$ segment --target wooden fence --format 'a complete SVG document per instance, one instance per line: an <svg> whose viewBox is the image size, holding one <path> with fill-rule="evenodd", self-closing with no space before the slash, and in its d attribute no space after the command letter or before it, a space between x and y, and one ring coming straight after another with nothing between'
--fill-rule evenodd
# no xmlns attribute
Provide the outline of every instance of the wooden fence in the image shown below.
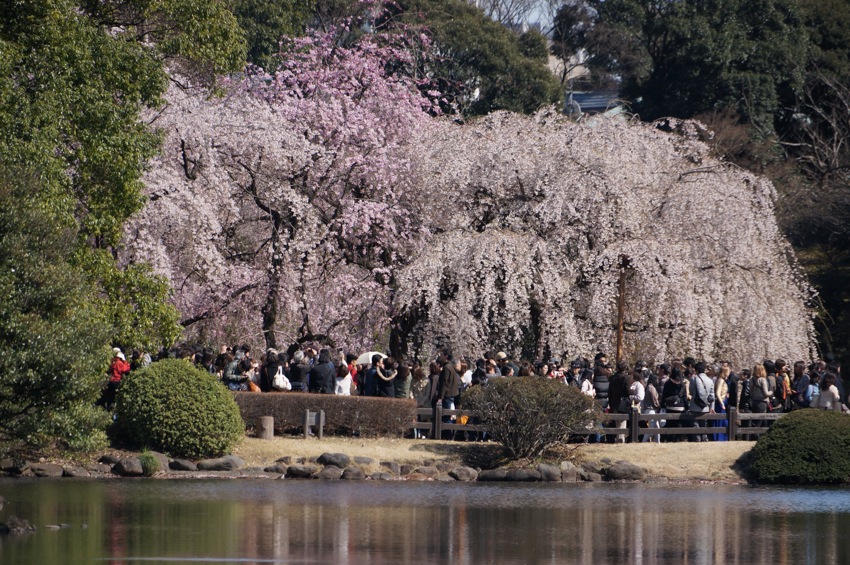
<svg viewBox="0 0 850 565"><path fill-rule="evenodd" d="M767 431L771 423L784 415L784 413L743 413L731 407L726 414L703 414L695 415L688 412L680 413L640 414L635 408L628 414L606 414L603 419L603 426L576 433L576 437L602 435L627 436L631 442L640 442L647 435L651 439L655 436L681 436L711 434L726 434L728 441L755 439ZM472 413L466 410L446 410L438 405L435 409L421 408L417 410L418 421L411 424L411 428L425 433L431 438L442 438L444 432L451 432L454 438L458 432L464 432L466 439L487 431L484 425L472 423ZM677 426L652 427L652 421L677 422ZM618 422L627 422L626 427L616 427ZM646 422L649 427L641 427L641 422ZM693 427L696 423L701 427Z"/></svg>

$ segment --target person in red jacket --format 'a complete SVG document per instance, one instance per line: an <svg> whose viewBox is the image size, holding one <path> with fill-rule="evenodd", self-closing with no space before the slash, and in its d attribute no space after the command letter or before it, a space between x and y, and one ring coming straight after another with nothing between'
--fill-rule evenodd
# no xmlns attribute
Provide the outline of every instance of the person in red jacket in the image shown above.
<svg viewBox="0 0 850 565"><path fill-rule="evenodd" d="M130 366L120 348L113 348L113 358L108 371L109 377L106 387L98 404L104 406L108 411L114 408L116 393L122 379L126 375L130 372Z"/></svg>
<svg viewBox="0 0 850 565"><path fill-rule="evenodd" d="M124 376L130 372L130 366L121 350L116 347L113 351L114 356L109 369L109 383L119 383Z"/></svg>

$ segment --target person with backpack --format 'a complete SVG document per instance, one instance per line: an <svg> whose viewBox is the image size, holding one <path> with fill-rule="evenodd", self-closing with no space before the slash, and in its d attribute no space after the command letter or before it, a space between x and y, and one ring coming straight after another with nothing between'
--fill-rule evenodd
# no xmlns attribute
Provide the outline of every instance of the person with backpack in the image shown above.
<svg viewBox="0 0 850 565"><path fill-rule="evenodd" d="M695 417L687 422L689 426L695 428L701 427L700 422L695 418L703 414L714 413L713 407L715 400L714 384L711 380L705 373L705 363L699 362L694 365L694 374L690 380L690 384L691 396L688 408L689 412ZM687 440L693 442L708 442L708 436L704 434L702 435L689 435ZM710 422L705 421L702 427L709 427Z"/></svg>

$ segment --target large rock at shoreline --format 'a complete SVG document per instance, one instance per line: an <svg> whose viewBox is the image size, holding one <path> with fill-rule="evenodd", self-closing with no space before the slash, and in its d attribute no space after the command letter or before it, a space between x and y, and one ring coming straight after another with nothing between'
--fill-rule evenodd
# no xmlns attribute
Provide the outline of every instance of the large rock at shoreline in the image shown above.
<svg viewBox="0 0 850 565"><path fill-rule="evenodd" d="M436 467L428 466L420 466L413 470L413 474L419 474L429 478L436 478L440 474L440 470Z"/></svg>
<svg viewBox="0 0 850 565"><path fill-rule="evenodd" d="M343 469L349 466L351 462L351 459L348 455L340 453L324 453L317 458L317 463L324 466L328 465L332 465L337 467Z"/></svg>
<svg viewBox="0 0 850 565"><path fill-rule="evenodd" d="M315 467L307 465L297 465L291 465L287 468L286 477L289 478L309 478L315 473L317 469Z"/></svg>
<svg viewBox="0 0 850 565"><path fill-rule="evenodd" d="M154 451L147 452L156 459L160 472L167 472L170 468L170 461L169 457L161 453Z"/></svg>
<svg viewBox="0 0 850 565"><path fill-rule="evenodd" d="M364 480L366 477L365 472L359 467L354 466L350 466L345 468L342 474L341 478L344 480Z"/></svg>
<svg viewBox="0 0 850 565"><path fill-rule="evenodd" d="M574 482L578 481L583 470L569 461L563 461L560 463L561 479L564 482Z"/></svg>
<svg viewBox="0 0 850 565"><path fill-rule="evenodd" d="M641 481L646 478L646 474L644 470L636 465L625 461L618 461L605 469L605 477L609 480L632 480Z"/></svg>
<svg viewBox="0 0 850 565"><path fill-rule="evenodd" d="M63 475L61 476L72 478L88 478L91 476L91 472L84 468L73 466L67 466L63 468Z"/></svg>
<svg viewBox="0 0 850 565"><path fill-rule="evenodd" d="M20 459L10 458L0 459L0 470L7 473L15 475L20 475L29 470L31 465L30 463Z"/></svg>
<svg viewBox="0 0 850 565"><path fill-rule="evenodd" d="M322 469L313 475L313 478L319 479L330 480L335 480L339 479L343 475L343 471L340 467L333 465L327 465Z"/></svg>
<svg viewBox="0 0 850 565"><path fill-rule="evenodd" d="M84 466L86 467L84 468L92 473L103 474L108 474L112 472L112 466L104 463L95 463Z"/></svg>
<svg viewBox="0 0 850 565"><path fill-rule="evenodd" d="M535 468L540 474L541 480L547 482L560 482L562 479L562 472L560 468L552 465L541 463Z"/></svg>
<svg viewBox="0 0 850 565"><path fill-rule="evenodd" d="M286 475L289 466L281 462L277 462L274 464L266 467L262 470L267 473L274 473L282 475Z"/></svg>
<svg viewBox="0 0 850 565"><path fill-rule="evenodd" d="M470 467L462 466L450 470L448 474L453 478L458 481L467 482L476 480L479 474L477 470Z"/></svg>
<svg viewBox="0 0 850 565"><path fill-rule="evenodd" d="M399 463L391 461L380 461L380 467L386 469L390 473L394 475L399 475L401 471L401 467Z"/></svg>
<svg viewBox="0 0 850 565"><path fill-rule="evenodd" d="M506 480L507 470L500 468L495 469L483 470L478 474L477 479L479 481L502 481Z"/></svg>
<svg viewBox="0 0 850 565"><path fill-rule="evenodd" d="M541 473L535 469L519 468L512 468L507 471L505 479L512 482L535 482L541 480Z"/></svg>
<svg viewBox="0 0 850 565"><path fill-rule="evenodd" d="M169 469L176 471L188 471L190 472L199 470L197 466L194 462L188 460L182 459L174 459L169 462Z"/></svg>
<svg viewBox="0 0 850 565"><path fill-rule="evenodd" d="M380 481L392 480L396 480L397 477L392 474L384 472L375 472L369 477L373 480Z"/></svg>
<svg viewBox="0 0 850 565"><path fill-rule="evenodd" d="M204 460L197 463L198 470L207 471L233 471L242 468L245 464L244 460L238 457L231 455L220 458Z"/></svg>
<svg viewBox="0 0 850 565"><path fill-rule="evenodd" d="M600 482L603 480L601 474L596 472L588 471L584 471L580 473L580 477L583 481L590 482Z"/></svg>
<svg viewBox="0 0 850 565"><path fill-rule="evenodd" d="M127 457L129 458L124 458L115 463L111 469L112 473L123 476L143 476L144 472L141 462L137 457Z"/></svg>
<svg viewBox="0 0 850 565"><path fill-rule="evenodd" d="M63 468L59 465L47 463L38 463L30 465L30 469L37 477L48 477L52 478L61 477L63 474Z"/></svg>

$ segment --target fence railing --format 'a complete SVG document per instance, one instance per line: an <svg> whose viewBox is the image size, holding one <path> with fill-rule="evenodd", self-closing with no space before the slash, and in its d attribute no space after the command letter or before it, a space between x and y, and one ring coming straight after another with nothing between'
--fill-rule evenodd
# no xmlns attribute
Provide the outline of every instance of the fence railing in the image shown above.
<svg viewBox="0 0 850 565"><path fill-rule="evenodd" d="M757 413L741 412L734 408L730 408L727 413L715 414L693 414L689 412L675 413L641 414L635 408L628 414L605 414L602 420L604 426L576 432L576 437L601 435L626 436L633 442L641 442L646 435L651 439L656 436L680 436L713 434L725 434L728 441L754 439L766 432L772 422L782 417L785 413ZM477 434L488 431L486 427L479 423L473 423L472 412L463 409L447 410L438 405L434 408L421 408L417 410L417 421L411 424L411 428L427 433L429 438L443 438L443 432L452 432L453 437L458 432L467 432ZM650 422L676 422L676 426L653 427ZM626 422L626 427L616 427L618 422ZM646 422L649 427L641 427L641 422Z"/></svg>

